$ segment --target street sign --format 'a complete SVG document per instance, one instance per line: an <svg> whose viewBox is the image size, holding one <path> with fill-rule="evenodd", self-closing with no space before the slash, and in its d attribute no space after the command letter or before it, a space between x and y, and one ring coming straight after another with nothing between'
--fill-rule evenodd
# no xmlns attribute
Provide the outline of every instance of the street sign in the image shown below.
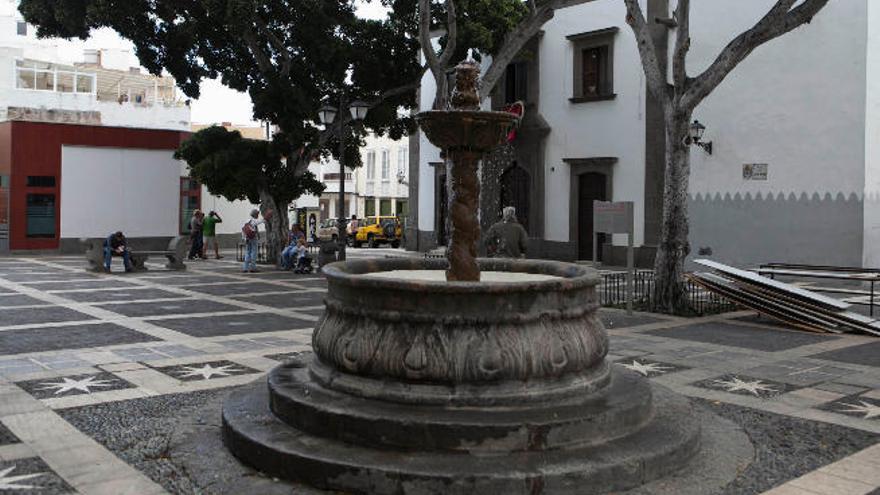
<svg viewBox="0 0 880 495"><path fill-rule="evenodd" d="M629 234L633 232L633 202L607 202L606 201L594 201L594 231L599 233L618 234Z"/></svg>
<svg viewBox="0 0 880 495"><path fill-rule="evenodd" d="M627 313L632 314L632 305L635 273L634 266L634 205L632 201L618 202L610 202L594 200L593 205L593 266L598 266L598 233L617 234L628 234L627 254Z"/></svg>

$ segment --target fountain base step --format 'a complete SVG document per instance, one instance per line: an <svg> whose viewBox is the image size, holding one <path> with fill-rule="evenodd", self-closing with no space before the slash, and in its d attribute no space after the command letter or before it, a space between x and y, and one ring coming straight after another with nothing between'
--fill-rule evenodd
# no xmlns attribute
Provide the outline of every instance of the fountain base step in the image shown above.
<svg viewBox="0 0 880 495"><path fill-rule="evenodd" d="M630 435L593 446L550 450L503 453L472 453L449 451L421 451L372 448L308 434L285 423L270 410L269 389L263 381L231 393L223 404L223 441L235 456L271 476L304 482L319 488L369 494L540 494L594 494L625 490L670 474L685 466L700 448L700 424L693 420L693 409L688 401L662 387L653 386L654 414L643 427Z"/></svg>
<svg viewBox="0 0 880 495"><path fill-rule="evenodd" d="M612 372L606 386L592 393L585 393L565 399L496 407L455 407L447 405L400 403L359 397L326 388L312 378L311 372L317 363L312 359L309 367L295 366L279 366L268 375L271 409L275 415L290 426L317 436L375 448L429 451L456 451L473 454L552 450L559 448L575 448L599 444L630 435L643 427L653 416L651 383L636 374L617 368ZM384 382L378 381L373 387L378 389ZM331 386L339 380L327 379ZM603 367L603 374L609 371Z"/></svg>

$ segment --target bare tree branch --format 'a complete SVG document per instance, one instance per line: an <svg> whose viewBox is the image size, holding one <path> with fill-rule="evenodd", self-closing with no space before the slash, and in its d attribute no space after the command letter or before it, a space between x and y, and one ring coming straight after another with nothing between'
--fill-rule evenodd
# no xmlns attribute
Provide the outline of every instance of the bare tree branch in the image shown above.
<svg viewBox="0 0 880 495"><path fill-rule="evenodd" d="M827 4L829 0L805 0L796 7L790 8L797 0L778 0L772 9L750 29L737 36L724 48L715 60L704 72L692 80L690 86L681 98L681 105L692 110L719 85L734 68L758 47L809 22ZM625 0L629 3L636 0Z"/></svg>
<svg viewBox="0 0 880 495"><path fill-rule="evenodd" d="M438 72L445 71L441 68L439 58L433 48L430 35L431 31L431 0L419 0L419 31L420 43L424 57L429 68L436 77Z"/></svg>
<svg viewBox="0 0 880 495"><path fill-rule="evenodd" d="M482 84L480 90L480 100L487 98L505 72L506 68L521 51L525 44L541 31L542 26L554 17L555 11L562 4L564 0L549 0L537 7L533 1L528 2L532 13L519 23L511 32L507 34L499 52L493 56L492 63L482 78Z"/></svg>
<svg viewBox="0 0 880 495"><path fill-rule="evenodd" d="M454 0L446 0L447 20L447 43L439 60L441 68L445 69L449 64L457 48L457 23L456 10Z"/></svg>
<svg viewBox="0 0 880 495"><path fill-rule="evenodd" d="M255 33L250 29L245 29L242 36L255 59L260 70L263 74L267 76L275 72L275 68L268 56L264 51Z"/></svg>
<svg viewBox="0 0 880 495"><path fill-rule="evenodd" d="M635 35L641 60L646 76L648 89L663 105L667 112L671 109L671 100L672 92L665 73L662 69L664 65L660 60L648 26L638 0L624 0L627 10L627 22L631 27Z"/></svg>
<svg viewBox="0 0 880 495"><path fill-rule="evenodd" d="M255 14L254 17L258 29L264 34L275 51L282 58L281 71L282 75L287 76L290 72L292 64L292 58L285 43L273 32L259 14Z"/></svg>
<svg viewBox="0 0 880 495"><path fill-rule="evenodd" d="M676 40L672 63L673 71L673 84L675 85L677 93L684 92L688 83L686 64L686 57L691 44L689 29L690 0L678 0L678 4L676 8L675 15L677 23Z"/></svg>

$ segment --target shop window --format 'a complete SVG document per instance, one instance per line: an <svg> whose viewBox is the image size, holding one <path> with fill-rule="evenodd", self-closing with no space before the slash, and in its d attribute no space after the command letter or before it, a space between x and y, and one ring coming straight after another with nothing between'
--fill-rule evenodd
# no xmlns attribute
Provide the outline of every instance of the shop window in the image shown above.
<svg viewBox="0 0 880 495"><path fill-rule="evenodd" d="M571 36L567 37L573 44L574 59L573 64L574 71L573 78L573 94L570 100L575 103L613 99L615 95L613 85L613 41L618 28L611 28Z"/></svg>
<svg viewBox="0 0 880 495"><path fill-rule="evenodd" d="M27 176L26 183L26 187L42 187L51 188L56 186L56 178L53 176Z"/></svg>
<svg viewBox="0 0 880 495"><path fill-rule="evenodd" d="M365 216L370 217L370 216L374 216L376 215L375 204L375 200L372 198L367 198L365 202Z"/></svg>
<svg viewBox="0 0 880 495"><path fill-rule="evenodd" d="M397 216L407 216L409 212L408 209L408 201L404 200L397 200L396 208L396 212Z"/></svg>
<svg viewBox="0 0 880 495"><path fill-rule="evenodd" d="M388 216L392 215L392 204L390 199L384 199L380 201L380 216Z"/></svg>
<svg viewBox="0 0 880 495"><path fill-rule="evenodd" d="M56 222L55 213L55 204L56 196L53 194L26 194L26 237L31 238L56 238L55 227Z"/></svg>
<svg viewBox="0 0 880 495"><path fill-rule="evenodd" d="M181 234L190 234L190 221L195 210L200 209L201 197L201 185L196 181L187 177L180 178L180 209L179 230Z"/></svg>

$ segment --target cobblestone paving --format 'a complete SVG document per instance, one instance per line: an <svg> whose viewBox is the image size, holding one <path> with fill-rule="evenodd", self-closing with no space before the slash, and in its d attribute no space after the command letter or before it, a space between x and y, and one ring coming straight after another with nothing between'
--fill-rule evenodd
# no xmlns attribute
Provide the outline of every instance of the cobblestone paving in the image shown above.
<svg viewBox="0 0 880 495"><path fill-rule="evenodd" d="M284 360L309 349L312 330L322 313L326 284L320 276L272 272L241 274L235 261L190 262L187 272L164 271L160 263L149 264L151 271L137 274L87 274L77 257L0 257L0 493L151 494L177 490L160 478L163 469L144 468L131 452L131 444L110 430L117 424L127 424L142 404L224 390L253 381ZM611 337L609 360L703 403L726 407L730 417L751 432L771 420L773 431L824 431L817 444L834 446L813 455L803 448L803 469L766 468L748 470L724 493L755 493L776 486L774 493L870 493L880 486L875 474L855 475L852 466L870 463L869 473L880 473L880 456L856 452L880 441L880 339L851 335L826 336L793 331L743 312L689 320L603 309L602 316ZM762 449L760 463L769 463L788 444L782 434ZM167 418L155 424L173 424L175 409L156 412ZM140 426L138 435L148 441L152 422ZM101 410L101 419L88 422L87 410ZM812 475L824 481L803 488ZM154 441L154 455L161 455L162 446Z"/></svg>

